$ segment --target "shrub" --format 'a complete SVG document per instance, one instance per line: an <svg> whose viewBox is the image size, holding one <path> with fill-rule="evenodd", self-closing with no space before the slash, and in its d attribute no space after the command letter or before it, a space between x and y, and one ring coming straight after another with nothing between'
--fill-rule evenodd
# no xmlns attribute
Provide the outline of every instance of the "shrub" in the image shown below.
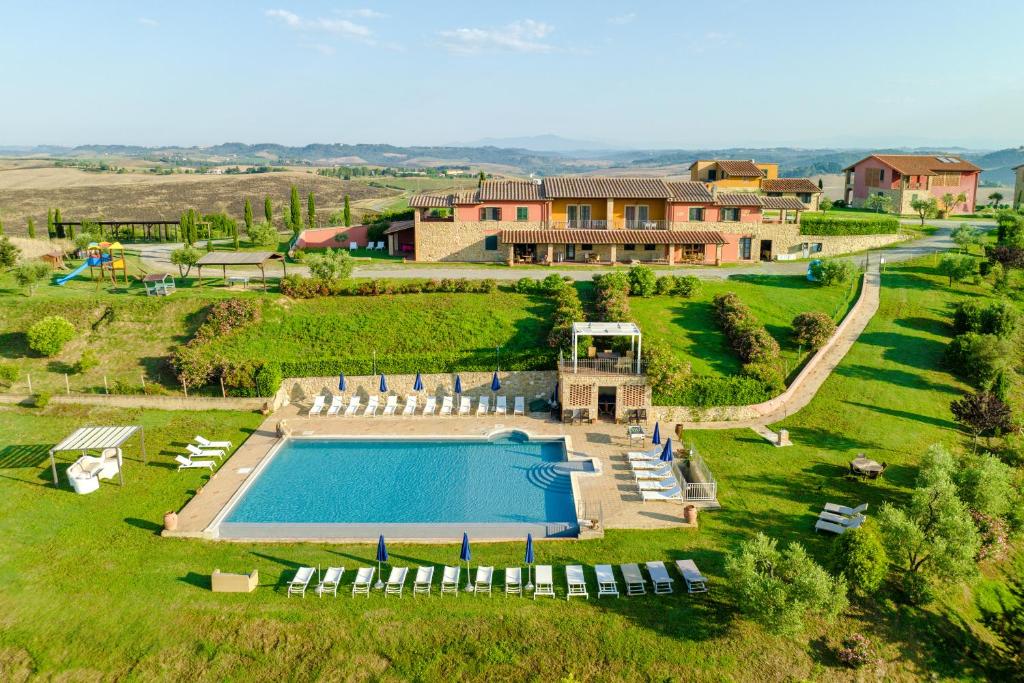
<svg viewBox="0 0 1024 683"><path fill-rule="evenodd" d="M202 256L202 252L188 245L174 250L170 253L170 262L178 266L181 277L187 277L191 269L198 261Z"/></svg>
<svg viewBox="0 0 1024 683"><path fill-rule="evenodd" d="M701 290L701 283L700 279L694 276L675 276L675 287L673 293L684 298L691 298L698 295Z"/></svg>
<svg viewBox="0 0 1024 683"><path fill-rule="evenodd" d="M630 291L631 285L629 277L627 273L622 271L614 271L607 273L594 275L593 278L596 290L599 294L604 291L613 290L617 290L624 294L628 295Z"/></svg>
<svg viewBox="0 0 1024 683"><path fill-rule="evenodd" d="M686 382L690 375L690 368L688 364L678 358L666 344L658 340L651 340L644 345L643 350L646 363L646 369L645 373L651 386L661 393L672 395L684 391Z"/></svg>
<svg viewBox="0 0 1024 683"><path fill-rule="evenodd" d="M264 363L256 373L255 380L257 395L261 397L270 397L274 395L280 387L282 380L281 366L276 363Z"/></svg>
<svg viewBox="0 0 1024 683"><path fill-rule="evenodd" d="M653 402L657 405L678 405L696 407L707 407L756 404L769 399L773 394L763 383L751 377L739 376L724 377L701 375L691 375L680 389L674 392L652 381Z"/></svg>
<svg viewBox="0 0 1024 683"><path fill-rule="evenodd" d="M675 278L672 276L662 276L657 278L655 290L657 295L662 296L672 294L676 288Z"/></svg>
<svg viewBox="0 0 1024 683"><path fill-rule="evenodd" d="M30 406L40 410L45 409L51 401L51 394L48 392L39 392L32 395L29 400Z"/></svg>
<svg viewBox="0 0 1024 683"><path fill-rule="evenodd" d="M47 316L32 325L27 332L28 345L34 351L45 356L53 356L59 353L63 346L75 336L76 330L70 322L61 316Z"/></svg>
<svg viewBox="0 0 1024 683"><path fill-rule="evenodd" d="M941 274L948 277L949 283L950 287L956 282L960 282L970 277L975 273L976 265L975 259L971 256L963 255L947 254L942 257L938 265L937 271Z"/></svg>
<svg viewBox="0 0 1024 683"><path fill-rule="evenodd" d="M311 255L304 259L309 268L311 275L315 278L329 282L334 282L346 279L351 275L353 266L352 261L348 253L340 249L336 251L328 248L324 253Z"/></svg>
<svg viewBox="0 0 1024 683"><path fill-rule="evenodd" d="M657 285L657 277L654 271L650 267L642 265L635 265L629 269L628 274L630 294L634 296L648 297L652 296L656 293Z"/></svg>
<svg viewBox="0 0 1024 683"><path fill-rule="evenodd" d="M831 286L844 283L850 280L854 272L854 266L850 261L842 259L821 259L811 263L810 268L811 274L815 281L824 286Z"/></svg>
<svg viewBox="0 0 1024 683"><path fill-rule="evenodd" d="M544 278L540 285L540 289L547 294L555 294L563 290L568 287L567 281L557 274L551 274Z"/></svg>
<svg viewBox="0 0 1024 683"><path fill-rule="evenodd" d="M99 362L95 352L91 349L85 349L79 359L74 365L72 369L75 374L83 374L97 366Z"/></svg>
<svg viewBox="0 0 1024 683"><path fill-rule="evenodd" d="M763 386L764 391L770 395L778 394L785 389L785 380L781 368L777 362L762 361L745 364L742 369L740 376L754 380Z"/></svg>
<svg viewBox="0 0 1024 683"><path fill-rule="evenodd" d="M35 287L38 282L47 278L51 273L51 267L45 263L38 261L23 261L16 266L13 270L13 274L19 286L26 287L30 296L34 291Z"/></svg>
<svg viewBox="0 0 1024 683"><path fill-rule="evenodd" d="M995 301L982 311L981 320L981 332L994 335L1001 338L1009 338L1017 328L1019 320L1019 316L1015 308L1009 303L1005 301Z"/></svg>
<svg viewBox="0 0 1024 683"><path fill-rule="evenodd" d="M531 294L536 292L539 288L539 284L537 281L530 278L524 277L517 280L513 287L515 292L521 294Z"/></svg>
<svg viewBox="0 0 1024 683"><path fill-rule="evenodd" d="M889 559L876 528L871 523L852 529L838 537L834 545L834 567L846 577L848 583L854 591L863 596L871 596L878 590L888 571Z"/></svg>
<svg viewBox="0 0 1024 683"><path fill-rule="evenodd" d="M271 225L265 222L261 222L253 225L252 227L247 229L248 239L252 244L260 246L276 246L279 241L279 236L275 228Z"/></svg>
<svg viewBox="0 0 1024 683"><path fill-rule="evenodd" d="M951 369L973 386L980 389L989 389L999 374L1007 368L1012 350L1009 343L993 335L969 332L954 337L946 351L946 360Z"/></svg>
<svg viewBox="0 0 1024 683"><path fill-rule="evenodd" d="M211 340L229 335L238 330L259 320L261 313L261 309L258 300L233 298L215 303L208 308L206 317L187 344L176 349L171 360L179 381L189 386L201 386L214 377L218 369L218 364L204 352L202 347Z"/></svg>
<svg viewBox="0 0 1024 683"><path fill-rule="evenodd" d="M8 385L12 384L17 378L19 374L17 367L15 365L7 363L0 363L0 383Z"/></svg>
<svg viewBox="0 0 1024 683"><path fill-rule="evenodd" d="M712 303L718 320L732 348L744 364L771 361L777 358L780 350L778 343L770 334L760 321L755 318L748 307L732 292L715 296Z"/></svg>
<svg viewBox="0 0 1024 683"><path fill-rule="evenodd" d="M819 349L831 338L835 331L836 325L832 318L823 312L806 312L797 315L792 321L794 342L801 346L807 346L813 350Z"/></svg>
<svg viewBox="0 0 1024 683"><path fill-rule="evenodd" d="M0 267L9 268L13 267L17 262L21 251L18 247L14 245L6 235L0 235Z"/></svg>
<svg viewBox="0 0 1024 683"><path fill-rule="evenodd" d="M551 348L567 351L571 350L572 340L572 323L585 320L583 307L575 287L563 287L556 295L556 305L552 317L553 324L548 339L548 343ZM581 345L590 341L579 340Z"/></svg>
<svg viewBox="0 0 1024 683"><path fill-rule="evenodd" d="M958 303L954 309L953 322L954 330L959 334L969 332L982 333L982 314L984 307L976 299L968 299Z"/></svg>
<svg viewBox="0 0 1024 683"><path fill-rule="evenodd" d="M481 280L477 284L477 292L482 293L493 293L498 291L498 282L494 279L489 278Z"/></svg>
<svg viewBox="0 0 1024 683"><path fill-rule="evenodd" d="M864 636L856 633L851 636L843 640L842 647L837 650L836 655L838 660L843 663L852 668L859 668L872 662L873 658L871 652L870 641Z"/></svg>
<svg viewBox="0 0 1024 683"><path fill-rule="evenodd" d="M833 215L811 214L803 214L800 220L800 234L807 235L833 236L856 235L892 234L899 233L899 222L896 217L884 216L865 218L845 218Z"/></svg>

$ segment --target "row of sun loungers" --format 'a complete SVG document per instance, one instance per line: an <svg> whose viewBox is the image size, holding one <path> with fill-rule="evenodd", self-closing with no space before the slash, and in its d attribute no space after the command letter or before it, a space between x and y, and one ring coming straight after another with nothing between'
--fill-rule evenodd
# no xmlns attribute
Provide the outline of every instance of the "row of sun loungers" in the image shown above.
<svg viewBox="0 0 1024 683"><path fill-rule="evenodd" d="M815 531L825 531L840 535L851 529L859 527L867 519L863 513L869 508L867 502L854 508L831 503L826 503L824 510L820 513L815 525Z"/></svg>
<svg viewBox="0 0 1024 683"><path fill-rule="evenodd" d="M196 444L187 444L186 449L186 454L176 456L175 460L178 464L178 469L192 469L205 468L213 470L215 462L207 458L223 458L226 449L231 449L231 441L211 441L198 435L194 437ZM208 459L194 460L195 457Z"/></svg>
<svg viewBox="0 0 1024 683"><path fill-rule="evenodd" d="M644 502L652 501L683 502L683 495L681 485L672 469L671 464L660 460L662 446L656 446L649 450L640 452L635 451L627 452L627 461L633 473L640 494Z"/></svg>
<svg viewBox="0 0 1024 683"><path fill-rule="evenodd" d="M644 564L649 578L645 577L638 563L620 565L621 584L616 576L613 566L608 564L598 565L594 568L598 597L620 597L620 585L624 587L626 596L644 595L650 589L655 595L672 594L675 582L663 561L651 561ZM707 592L708 581L700 572L693 560L676 560L675 565L689 593ZM566 569L566 600L576 597L590 599L583 565L568 565ZM538 565L535 569L534 599L541 597L556 597L552 565ZM346 569L340 567L328 567L313 590L319 596L330 594L336 596ZM286 594L304 596L314 578L316 571L313 567L301 567L288 584ZM491 596L494 576L494 566L478 566L471 584L475 594ZM384 595L402 596L409 572L408 567L392 567L387 581L384 585ZM461 566L444 566L440 585L440 593L457 596L460 591ZM373 566L358 569L352 585L352 596L370 595L376 570ZM433 586L434 566L417 567L413 583L413 595L429 595ZM505 568L504 594L509 595L523 595L522 567Z"/></svg>
<svg viewBox="0 0 1024 683"><path fill-rule="evenodd" d="M324 395L317 395L307 414L315 417L324 414L328 416L336 416L340 414L347 417L358 415L367 416L376 416L380 407L380 398L374 394L370 396L364 409L358 395L351 396L346 406L341 396L333 396L329 405ZM436 397L428 396L425 401L421 415L433 415L437 412L444 416L455 414L462 416L471 414L472 402L470 397L461 396L457 408L454 402L454 398L450 396L443 397L439 409ZM399 396L391 395L386 398L381 414L386 417L395 415L410 416L415 415L418 408L418 396L408 395L403 406L398 405ZM507 397L497 395L493 410L490 408L490 396L481 396L477 402L476 415L481 416L490 413L502 415L507 414ZM525 398L517 395L514 399L513 415L525 415Z"/></svg>

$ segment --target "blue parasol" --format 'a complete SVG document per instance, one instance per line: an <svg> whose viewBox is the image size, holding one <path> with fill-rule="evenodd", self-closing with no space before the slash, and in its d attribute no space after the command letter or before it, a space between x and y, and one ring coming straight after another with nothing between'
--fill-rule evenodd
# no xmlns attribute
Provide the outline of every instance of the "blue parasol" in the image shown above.
<svg viewBox="0 0 1024 683"><path fill-rule="evenodd" d="M340 373L339 379L338 388L340 392L345 392L347 388L347 382L344 373Z"/></svg>
<svg viewBox="0 0 1024 683"><path fill-rule="evenodd" d="M379 391L382 393L388 393L388 387L385 375L381 372L379 387Z"/></svg>
<svg viewBox="0 0 1024 683"><path fill-rule="evenodd" d="M422 380L421 374L417 372L413 386L413 391L419 392L423 390L424 386Z"/></svg>
<svg viewBox="0 0 1024 683"><path fill-rule="evenodd" d="M468 592L472 592L473 588L470 576L469 562L471 558L471 553L468 533L464 532L460 554L460 560L466 562L467 576L467 581L465 589Z"/></svg>
<svg viewBox="0 0 1024 683"><path fill-rule="evenodd" d="M458 374L456 377L454 389L455 393L461 395L462 389L461 377Z"/></svg>
<svg viewBox="0 0 1024 683"><path fill-rule="evenodd" d="M660 426L658 422L656 422L653 432L651 440L652 445L661 445Z"/></svg>
<svg viewBox="0 0 1024 683"><path fill-rule="evenodd" d="M496 392L500 390L501 386L497 372L495 371L492 378L491 387L492 392Z"/></svg>
<svg viewBox="0 0 1024 683"><path fill-rule="evenodd" d="M376 559L378 563L378 578L376 583L376 587L378 590L382 588L384 584L381 578L381 564L388 561L388 554L384 537L381 533L378 542Z"/></svg>
<svg viewBox="0 0 1024 683"><path fill-rule="evenodd" d="M524 560L528 566L528 582L526 586L526 590L529 591L533 590L532 577L532 565L534 562L534 554L532 533L529 533L527 539Z"/></svg>
<svg viewBox="0 0 1024 683"><path fill-rule="evenodd" d="M666 441L664 448L660 457L660 460L666 462L672 462L673 458L672 449L672 440L670 436Z"/></svg>

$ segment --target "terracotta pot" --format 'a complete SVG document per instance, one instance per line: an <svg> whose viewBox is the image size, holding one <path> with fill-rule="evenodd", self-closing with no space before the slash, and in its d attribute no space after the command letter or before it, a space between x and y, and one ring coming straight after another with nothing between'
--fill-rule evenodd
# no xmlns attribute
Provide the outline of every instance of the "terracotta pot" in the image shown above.
<svg viewBox="0 0 1024 683"><path fill-rule="evenodd" d="M698 514L696 506L692 505L687 505L684 509L684 513L685 521L689 524L696 524Z"/></svg>
<svg viewBox="0 0 1024 683"><path fill-rule="evenodd" d="M173 511L165 512L164 519L164 528L169 531L173 531L177 529L178 525L178 518L177 513Z"/></svg>

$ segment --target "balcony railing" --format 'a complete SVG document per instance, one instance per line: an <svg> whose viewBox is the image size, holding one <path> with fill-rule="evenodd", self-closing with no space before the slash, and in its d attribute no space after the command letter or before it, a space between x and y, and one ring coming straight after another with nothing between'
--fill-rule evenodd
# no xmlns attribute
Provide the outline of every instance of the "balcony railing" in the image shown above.
<svg viewBox="0 0 1024 683"><path fill-rule="evenodd" d="M558 365L561 371L579 374L602 374L635 375L643 374L645 364L642 360L638 371L636 359L624 356L619 358L581 358L577 360L575 366L572 359L562 359Z"/></svg>
<svg viewBox="0 0 1024 683"><path fill-rule="evenodd" d="M620 221L615 224L615 228L635 230L661 230L668 229L669 225L668 221L664 220L644 220L633 219Z"/></svg>
<svg viewBox="0 0 1024 683"><path fill-rule="evenodd" d="M607 220L593 220L588 219L584 220L552 221L550 224L553 229L583 230L601 230L608 229L609 225Z"/></svg>
<svg viewBox="0 0 1024 683"><path fill-rule="evenodd" d="M588 220L551 221L549 224L552 229L589 230L623 229L638 230L664 230L669 228L669 222L665 220L620 220L611 222L607 220Z"/></svg>

